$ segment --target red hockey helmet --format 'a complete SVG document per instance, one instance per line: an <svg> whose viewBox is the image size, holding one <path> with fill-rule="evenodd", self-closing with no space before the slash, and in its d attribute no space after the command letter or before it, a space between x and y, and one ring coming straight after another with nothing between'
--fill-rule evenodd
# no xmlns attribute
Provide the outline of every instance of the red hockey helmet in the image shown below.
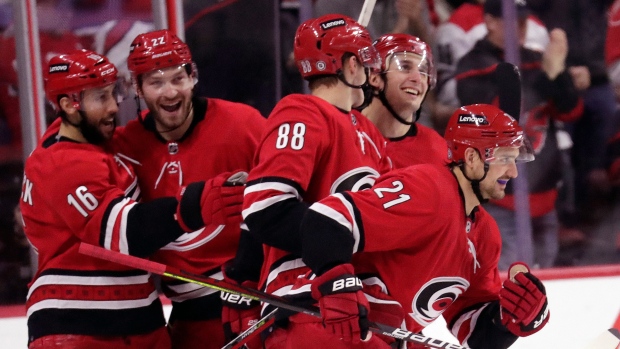
<svg viewBox="0 0 620 349"><path fill-rule="evenodd" d="M493 162L495 150L500 147L510 147L519 148L519 154L515 161L525 162L534 160L534 153L517 121L496 106L485 104L475 104L461 107L454 112L449 121L445 133L445 138L449 147L449 158L456 163L464 160L465 150L470 147L477 149L484 162Z"/></svg>
<svg viewBox="0 0 620 349"><path fill-rule="evenodd" d="M380 58L372 45L372 41L368 32L365 28L352 19L343 15L329 14L313 19L307 20L298 27L294 42L294 57L301 75L305 79L315 76L326 75L336 75L342 70L342 55L348 52L354 54L365 67L376 69L380 69Z"/></svg>
<svg viewBox="0 0 620 349"><path fill-rule="evenodd" d="M402 34L386 34L379 37L373 44L380 56L382 62L381 67L381 71L385 72L395 58L395 54L402 53L412 53L421 57L421 61L419 67L420 73L427 75L429 90L433 88L436 84L437 78L437 73L433 61L433 57L431 49L429 45L417 37L407 34Z"/></svg>
<svg viewBox="0 0 620 349"><path fill-rule="evenodd" d="M53 104L56 109L61 110L58 101L58 97L62 95L68 95L80 93L86 89L106 86L116 82L118 73L117 69L107 58L92 51L81 49L83 50L76 50L70 53L56 56L50 59L45 78L45 90L48 98Z"/></svg>
<svg viewBox="0 0 620 349"><path fill-rule="evenodd" d="M130 47L130 51L127 62L129 70L134 78L142 74L155 70L164 68L192 63L191 53L187 45L182 41L171 31L166 29L150 32L138 35L133 41Z"/></svg>

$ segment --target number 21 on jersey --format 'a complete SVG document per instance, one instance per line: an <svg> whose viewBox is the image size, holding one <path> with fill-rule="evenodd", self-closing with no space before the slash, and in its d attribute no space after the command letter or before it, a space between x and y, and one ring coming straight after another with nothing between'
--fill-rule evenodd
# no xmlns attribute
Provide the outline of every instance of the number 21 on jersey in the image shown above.
<svg viewBox="0 0 620 349"><path fill-rule="evenodd" d="M396 180L391 183L394 187L383 188L385 187L375 188L374 190L375 194L381 199L385 199L389 201L383 203L384 210L391 207L402 203L407 201L411 199L410 195L401 193L395 198L392 197L396 196L391 194L396 194L400 192L404 187L401 181ZM385 194L388 193L388 195Z"/></svg>

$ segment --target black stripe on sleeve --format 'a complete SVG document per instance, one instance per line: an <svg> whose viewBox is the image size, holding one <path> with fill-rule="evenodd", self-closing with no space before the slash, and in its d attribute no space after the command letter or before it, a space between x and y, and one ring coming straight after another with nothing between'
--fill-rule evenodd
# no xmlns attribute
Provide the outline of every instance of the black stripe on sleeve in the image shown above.
<svg viewBox="0 0 620 349"><path fill-rule="evenodd" d="M519 338L510 332L500 324L496 325L496 319L499 319L499 312L500 310L499 301L492 301L481 312L476 321L475 327L472 332L467 342L470 347L480 349L507 349ZM486 304L480 303L467 308L462 311L461 315L466 313L476 308L480 308ZM451 322L448 327L452 329L459 316L456 316Z"/></svg>
<svg viewBox="0 0 620 349"><path fill-rule="evenodd" d="M299 225L309 205L305 202L301 202L296 198L291 198L271 205L259 211L254 212L246 217L244 221L247 225L251 234L252 234L262 243L292 253L301 254L301 237L299 234ZM297 182L279 177L262 177L245 184L248 188L254 185L265 183L281 183L292 187L297 191L299 196L302 198L305 192Z"/></svg>
<svg viewBox="0 0 620 349"><path fill-rule="evenodd" d="M103 247L104 247L107 225L112 209L120 202L126 198L121 196L121 197L116 198L111 201L106 208L105 212L101 221L100 233L99 238L99 245Z"/></svg>
<svg viewBox="0 0 620 349"><path fill-rule="evenodd" d="M184 233L180 227L174 216L177 206L177 199L170 197L163 197L147 203L139 203L132 207L128 214L127 219L126 233L129 252L132 255L143 257L148 256L167 244L175 240Z"/></svg>
<svg viewBox="0 0 620 349"><path fill-rule="evenodd" d="M365 235L362 218L361 213L358 208L355 204L349 192L344 192L340 194L349 202L353 209L354 218L359 231L359 239L358 248L356 252L361 252L364 250L365 242Z"/></svg>
<svg viewBox="0 0 620 349"><path fill-rule="evenodd" d="M302 260L308 266L318 275L322 275L326 271L339 264L350 263L352 256L355 241L351 232L344 226L332 219L309 208L303 219L301 227L302 247Z"/></svg>
<svg viewBox="0 0 620 349"><path fill-rule="evenodd" d="M262 243L292 253L301 254L301 236L299 233L299 227L303 217L309 206L307 203L300 202L295 198L291 198L274 204L262 210L253 213L247 216L244 221L247 225L251 233Z"/></svg>
<svg viewBox="0 0 620 349"><path fill-rule="evenodd" d="M301 198L305 195L305 190L296 182L292 180L280 177L273 176L269 176L265 177L258 178L254 180L249 181L246 183L246 187L250 187L257 184L272 182L281 183L293 187L298 193Z"/></svg>

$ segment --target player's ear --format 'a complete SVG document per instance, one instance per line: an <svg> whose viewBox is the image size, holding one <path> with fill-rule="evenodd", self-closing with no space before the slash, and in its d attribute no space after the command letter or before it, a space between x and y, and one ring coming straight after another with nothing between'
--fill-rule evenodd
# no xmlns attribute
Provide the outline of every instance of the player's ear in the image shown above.
<svg viewBox="0 0 620 349"><path fill-rule="evenodd" d="M346 58L345 65L346 69L350 71L350 73L354 73L357 71L359 64L357 57L353 56Z"/></svg>
<svg viewBox="0 0 620 349"><path fill-rule="evenodd" d="M59 105L62 111L64 111L67 116L70 120L68 121L74 122L74 120L71 120L71 116L76 114L77 111L79 107L79 103L69 96L65 95L59 101Z"/></svg>
<svg viewBox="0 0 620 349"><path fill-rule="evenodd" d="M139 98L143 98L143 95L140 82L136 78L132 78L131 81L133 87L135 91Z"/></svg>
<svg viewBox="0 0 620 349"><path fill-rule="evenodd" d="M374 87L379 89L383 89L384 87L385 82L381 77L380 73L375 72L371 72L369 76L369 83Z"/></svg>
<svg viewBox="0 0 620 349"><path fill-rule="evenodd" d="M465 150L464 154L464 158L465 164L469 167L473 167L475 163L480 157L477 150L474 148L469 147Z"/></svg>

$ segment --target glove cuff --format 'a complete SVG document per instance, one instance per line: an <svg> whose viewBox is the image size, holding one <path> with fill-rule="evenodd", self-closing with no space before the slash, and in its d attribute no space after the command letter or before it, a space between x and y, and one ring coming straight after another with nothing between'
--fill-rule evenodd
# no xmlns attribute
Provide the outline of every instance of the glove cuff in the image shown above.
<svg viewBox="0 0 620 349"><path fill-rule="evenodd" d="M201 213L201 198L205 185L205 181L192 183L180 189L177 195L179 202L177 212L177 220L182 229L188 232L194 231L204 227L204 222Z"/></svg>
<svg viewBox="0 0 620 349"><path fill-rule="evenodd" d="M348 263L339 265L327 271L327 272L313 280L311 288L312 292L312 297L317 300L321 298L322 296L332 294L356 292L362 290L362 282L358 277L354 275L354 267Z"/></svg>
<svg viewBox="0 0 620 349"><path fill-rule="evenodd" d="M546 324L549 320L550 314L547 301L545 300L544 304L541 310L534 320L528 324L524 324L521 322L512 322L512 317L504 312L502 309L501 313L501 325L506 329L515 335L521 337L526 337L531 335L541 330Z"/></svg>

